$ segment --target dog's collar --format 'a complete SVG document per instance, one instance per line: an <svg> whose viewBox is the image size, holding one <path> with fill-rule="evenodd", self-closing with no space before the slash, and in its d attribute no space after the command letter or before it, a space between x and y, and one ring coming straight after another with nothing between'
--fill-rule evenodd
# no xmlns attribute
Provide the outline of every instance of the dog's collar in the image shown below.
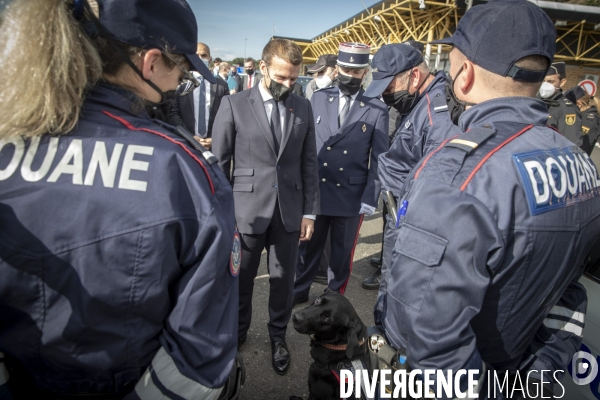
<svg viewBox="0 0 600 400"><path fill-rule="evenodd" d="M328 349L336 351L346 351L347 347L347 344L334 345L332 344L320 342L320 343L316 341L314 335L311 335L311 338L314 343L318 343L321 346ZM360 346L364 345L365 341L365 337L361 339L358 344Z"/></svg>

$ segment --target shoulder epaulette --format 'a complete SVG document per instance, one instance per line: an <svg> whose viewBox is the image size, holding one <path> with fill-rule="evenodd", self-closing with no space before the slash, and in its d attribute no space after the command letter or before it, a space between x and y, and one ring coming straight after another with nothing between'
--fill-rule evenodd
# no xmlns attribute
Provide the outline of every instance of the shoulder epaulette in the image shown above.
<svg viewBox="0 0 600 400"><path fill-rule="evenodd" d="M431 100L433 106L434 112L438 113L443 112L448 112L448 107L445 96L444 97L441 93L437 93Z"/></svg>
<svg viewBox="0 0 600 400"><path fill-rule="evenodd" d="M496 130L489 126L483 126L481 127L472 128L472 129L447 143L445 147L455 147L465 151L468 155L470 153L482 144L496 133Z"/></svg>

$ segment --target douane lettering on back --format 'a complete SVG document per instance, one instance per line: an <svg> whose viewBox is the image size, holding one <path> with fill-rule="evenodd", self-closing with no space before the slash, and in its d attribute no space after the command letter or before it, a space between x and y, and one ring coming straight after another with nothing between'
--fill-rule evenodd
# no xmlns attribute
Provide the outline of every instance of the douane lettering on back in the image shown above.
<svg viewBox="0 0 600 400"><path fill-rule="evenodd" d="M27 182L38 182L44 179L49 183L64 182L67 176L73 185L96 186L101 185L106 188L114 188L116 183L118 189L132 190L145 192L147 188L147 181L132 179L132 171L138 171L147 172L150 165L150 157L154 151L154 147L129 144L115 143L109 151L104 141L85 142L81 139L73 139L53 137L45 140L40 147L41 138L36 137L26 141L19 137L0 140L0 182L15 176L19 176ZM84 148L94 143L91 157L84 157Z"/></svg>

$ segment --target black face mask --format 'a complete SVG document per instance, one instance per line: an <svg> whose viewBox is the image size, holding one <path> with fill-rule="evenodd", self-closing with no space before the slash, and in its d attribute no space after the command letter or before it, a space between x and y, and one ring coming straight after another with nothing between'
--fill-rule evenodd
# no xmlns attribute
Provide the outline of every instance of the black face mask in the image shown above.
<svg viewBox="0 0 600 400"><path fill-rule="evenodd" d="M454 85L455 79L459 76L463 69L462 65L454 78L448 75L448 80L447 80L445 89L446 99L452 122L457 126L460 115L465 111L466 106L473 106L477 103L471 103L459 100L456 96L454 89Z"/></svg>
<svg viewBox="0 0 600 400"><path fill-rule="evenodd" d="M147 101L145 103L145 109L149 114L151 119L156 119L169 123L169 112L173 101L176 95L176 90L164 92L162 101L158 103Z"/></svg>
<svg viewBox="0 0 600 400"><path fill-rule="evenodd" d="M246 74L249 75L253 75L254 73L254 69L246 69Z"/></svg>
<svg viewBox="0 0 600 400"><path fill-rule="evenodd" d="M417 103L416 99L417 101L419 91L427 79L424 79L416 90L413 94L409 94L408 89L388 94L383 94L382 97L386 105L394 107L400 114L408 114L414 107ZM408 86L410 86L410 76L409 78Z"/></svg>
<svg viewBox="0 0 600 400"><path fill-rule="evenodd" d="M276 101L280 101L284 102L289 96L292 90L286 86L273 80L270 75L267 69L267 75L270 79L270 83L268 89L270 93Z"/></svg>
<svg viewBox="0 0 600 400"><path fill-rule="evenodd" d="M356 78L346 75L339 73L337 78L338 82L338 86L340 90L344 95L348 96L352 96L358 92L360 88L362 82L362 78Z"/></svg>

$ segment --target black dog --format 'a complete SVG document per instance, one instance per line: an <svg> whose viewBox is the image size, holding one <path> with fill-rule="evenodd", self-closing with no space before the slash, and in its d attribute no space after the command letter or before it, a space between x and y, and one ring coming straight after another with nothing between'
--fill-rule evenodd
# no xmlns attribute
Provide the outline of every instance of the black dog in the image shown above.
<svg viewBox="0 0 600 400"><path fill-rule="evenodd" d="M311 335L311 355L314 360L309 369L308 383L309 387L309 400L340 400L340 369L350 369L353 361L360 360L364 369L369 369L369 352L367 346L367 329L358 316L354 308L348 299L339 293L328 293L319 297L308 307L295 313L292 318L295 328L299 333Z"/></svg>

